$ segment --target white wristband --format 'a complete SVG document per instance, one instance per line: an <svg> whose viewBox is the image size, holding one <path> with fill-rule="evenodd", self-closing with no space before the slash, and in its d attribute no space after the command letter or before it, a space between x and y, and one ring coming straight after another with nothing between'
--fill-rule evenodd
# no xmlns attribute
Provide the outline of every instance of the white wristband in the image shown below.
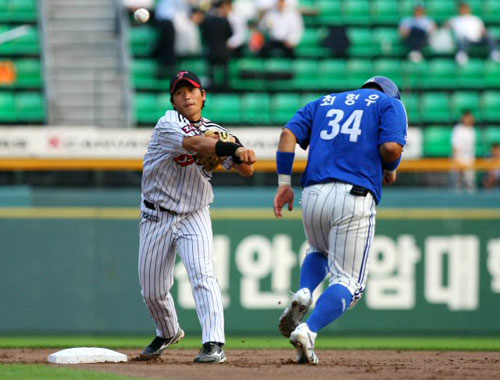
<svg viewBox="0 0 500 380"><path fill-rule="evenodd" d="M291 186L291 175L283 174L278 174L278 186L285 185Z"/></svg>

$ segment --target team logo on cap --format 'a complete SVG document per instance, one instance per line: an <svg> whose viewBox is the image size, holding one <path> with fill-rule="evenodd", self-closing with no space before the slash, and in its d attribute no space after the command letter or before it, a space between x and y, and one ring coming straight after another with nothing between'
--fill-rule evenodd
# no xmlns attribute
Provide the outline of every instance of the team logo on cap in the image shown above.
<svg viewBox="0 0 500 380"><path fill-rule="evenodd" d="M177 73L177 78L179 79L185 77L183 76L189 72L187 71L182 71Z"/></svg>

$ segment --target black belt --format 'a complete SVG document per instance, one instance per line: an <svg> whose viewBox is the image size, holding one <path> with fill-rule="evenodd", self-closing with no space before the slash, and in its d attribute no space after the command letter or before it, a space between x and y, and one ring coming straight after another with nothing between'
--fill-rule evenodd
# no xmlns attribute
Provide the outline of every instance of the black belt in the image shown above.
<svg viewBox="0 0 500 380"><path fill-rule="evenodd" d="M350 194L356 196L361 196L365 197L370 191L367 189L363 187L357 185L353 185L352 189L350 190Z"/></svg>
<svg viewBox="0 0 500 380"><path fill-rule="evenodd" d="M155 210L157 209L161 211L171 213L169 214L177 215L178 213L167 209L161 206L155 206L155 204L146 200L143 201L144 204L148 209Z"/></svg>

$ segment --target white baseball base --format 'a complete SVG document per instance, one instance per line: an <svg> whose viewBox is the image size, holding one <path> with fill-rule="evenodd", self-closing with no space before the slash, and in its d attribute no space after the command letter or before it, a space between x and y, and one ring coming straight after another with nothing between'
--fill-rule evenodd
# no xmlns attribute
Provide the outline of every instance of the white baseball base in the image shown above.
<svg viewBox="0 0 500 380"><path fill-rule="evenodd" d="M48 356L48 362L56 364L68 364L91 363L114 362L127 362L127 355L105 348L91 347L78 347L76 348L65 349L54 353Z"/></svg>

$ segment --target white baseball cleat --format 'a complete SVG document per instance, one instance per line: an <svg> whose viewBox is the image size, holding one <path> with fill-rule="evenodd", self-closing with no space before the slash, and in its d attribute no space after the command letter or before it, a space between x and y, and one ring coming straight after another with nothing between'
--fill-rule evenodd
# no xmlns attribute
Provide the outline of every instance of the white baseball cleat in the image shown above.
<svg viewBox="0 0 500 380"><path fill-rule="evenodd" d="M314 345L317 334L311 331L306 323L302 323L291 333L290 340L291 344L294 345L297 351L297 362L300 364L304 364L309 363L315 365L319 364L319 360L317 356L314 351Z"/></svg>
<svg viewBox="0 0 500 380"><path fill-rule="evenodd" d="M312 298L311 293L308 288L302 288L296 292L293 296L290 304L286 308L280 317L279 322L279 329L282 334L286 337L290 337L290 335L302 321L304 317L307 313L312 302Z"/></svg>

